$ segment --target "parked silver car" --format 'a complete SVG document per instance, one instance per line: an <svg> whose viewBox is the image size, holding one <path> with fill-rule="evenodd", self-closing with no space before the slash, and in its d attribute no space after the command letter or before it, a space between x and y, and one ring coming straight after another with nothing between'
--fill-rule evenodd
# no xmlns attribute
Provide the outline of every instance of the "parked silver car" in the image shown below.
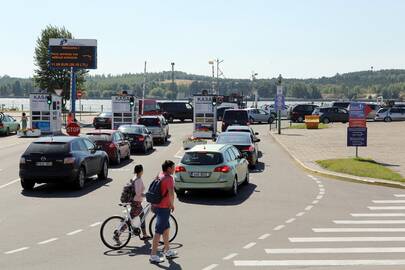
<svg viewBox="0 0 405 270"><path fill-rule="evenodd" d="M156 115L152 116L143 116L139 118L138 123L138 124L143 125L150 131L151 131L153 140L162 142L163 143L167 141L169 136L169 125L167 121L163 116L159 115Z"/></svg>
<svg viewBox="0 0 405 270"><path fill-rule="evenodd" d="M391 108L382 108L377 112L375 117L375 121L383 121L387 122L396 121L405 121L405 108L399 107L393 107Z"/></svg>
<svg viewBox="0 0 405 270"><path fill-rule="evenodd" d="M257 122L260 123L272 123L275 119L274 115L263 110L264 109L249 108L245 110L247 110L249 119L251 123Z"/></svg>

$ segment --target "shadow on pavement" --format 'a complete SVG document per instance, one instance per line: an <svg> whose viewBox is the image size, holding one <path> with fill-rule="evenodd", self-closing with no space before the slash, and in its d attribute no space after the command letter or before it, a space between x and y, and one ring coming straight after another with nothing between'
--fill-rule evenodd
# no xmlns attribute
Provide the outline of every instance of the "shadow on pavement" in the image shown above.
<svg viewBox="0 0 405 270"><path fill-rule="evenodd" d="M163 144L159 142L154 142L154 147L159 146L169 146L171 144L171 140L169 140L164 143Z"/></svg>
<svg viewBox="0 0 405 270"><path fill-rule="evenodd" d="M238 195L234 197L230 197L226 192L217 190L194 190L186 192L186 194L177 198L183 203L193 204L208 205L220 205L224 206L229 205L229 206L242 204L245 201L255 192L260 192L256 190L257 185L250 183L247 185L243 185L239 186L239 190Z"/></svg>
<svg viewBox="0 0 405 270"><path fill-rule="evenodd" d="M129 159L121 160L121 163L119 165L115 164L110 164L109 169L119 169L126 166L134 161L133 160L132 158Z"/></svg>
<svg viewBox="0 0 405 270"><path fill-rule="evenodd" d="M147 156L152 154L157 150L154 148L150 150L145 154L142 150L141 152L141 150L131 151L131 155L143 156Z"/></svg>
<svg viewBox="0 0 405 270"><path fill-rule="evenodd" d="M80 190L76 190L72 189L69 183L49 183L40 185L35 187L34 190L30 191L23 190L21 193L22 195L27 197L46 198L70 198L79 197L83 196L100 188L104 186L108 186L108 183L112 182L111 178L104 180L99 180L97 178L93 179L87 180L84 188Z"/></svg>

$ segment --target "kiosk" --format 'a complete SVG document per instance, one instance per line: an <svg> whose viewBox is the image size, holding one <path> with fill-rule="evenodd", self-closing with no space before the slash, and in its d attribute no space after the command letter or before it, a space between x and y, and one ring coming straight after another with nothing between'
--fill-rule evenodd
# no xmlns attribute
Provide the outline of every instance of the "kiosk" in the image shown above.
<svg viewBox="0 0 405 270"><path fill-rule="evenodd" d="M194 114L193 118L194 122L193 137L196 138L213 138L216 136L217 128L216 103L216 96L210 95L195 95L193 100Z"/></svg>
<svg viewBox="0 0 405 270"><path fill-rule="evenodd" d="M120 125L129 124L136 124L137 121L138 103L137 99L131 95L116 95L112 97L112 129L118 129Z"/></svg>
<svg viewBox="0 0 405 270"><path fill-rule="evenodd" d="M42 134L61 134L62 120L61 108L62 106L62 97L53 94L37 93L31 93L30 96L30 103L31 129L35 130L36 129L40 130Z"/></svg>

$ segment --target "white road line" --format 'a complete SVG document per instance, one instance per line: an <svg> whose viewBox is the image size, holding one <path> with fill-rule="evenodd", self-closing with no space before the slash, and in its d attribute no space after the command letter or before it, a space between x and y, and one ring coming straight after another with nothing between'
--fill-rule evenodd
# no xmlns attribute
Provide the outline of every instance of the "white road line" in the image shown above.
<svg viewBox="0 0 405 270"><path fill-rule="evenodd" d="M405 260L260 260L262 261L256 260L235 260L234 263L235 266L378 266L401 265L405 265Z"/></svg>
<svg viewBox="0 0 405 270"><path fill-rule="evenodd" d="M202 269L203 270L211 270L217 267L219 265L217 264L212 264Z"/></svg>
<svg viewBox="0 0 405 270"><path fill-rule="evenodd" d="M269 237L270 235L271 237L271 234L267 233L265 234L264 234L257 238L260 240L263 240Z"/></svg>
<svg viewBox="0 0 405 270"><path fill-rule="evenodd" d="M371 210L405 210L405 206L374 206L376 207L372 206L367 207Z"/></svg>
<svg viewBox="0 0 405 270"><path fill-rule="evenodd" d="M319 195L315 198L318 200L322 199L324 197L321 195Z"/></svg>
<svg viewBox="0 0 405 270"><path fill-rule="evenodd" d="M310 205L306 207L305 210L306 211L308 211L312 209L313 207L313 205Z"/></svg>
<svg viewBox="0 0 405 270"><path fill-rule="evenodd" d="M313 204L317 204L319 201L320 200L315 200L311 203Z"/></svg>
<svg viewBox="0 0 405 270"><path fill-rule="evenodd" d="M116 171L123 172L130 171L129 167L128 169L122 168L118 168L116 169L108 169L111 171Z"/></svg>
<svg viewBox="0 0 405 270"><path fill-rule="evenodd" d="M349 214L353 217L405 217L405 213L351 213L353 214Z"/></svg>
<svg viewBox="0 0 405 270"><path fill-rule="evenodd" d="M8 251L6 252L3 253L7 255L23 251L29 249L29 247L24 247L17 249Z"/></svg>
<svg viewBox="0 0 405 270"><path fill-rule="evenodd" d="M395 197L401 197L399 198L405 197L405 194L394 194Z"/></svg>
<svg viewBox="0 0 405 270"><path fill-rule="evenodd" d="M0 186L0 189L2 189L19 181L20 181L19 177L18 179L13 180L7 183Z"/></svg>
<svg viewBox="0 0 405 270"><path fill-rule="evenodd" d="M230 254L227 256L222 259L224 260L229 260L237 256L239 254L235 253L231 253L233 254Z"/></svg>
<svg viewBox="0 0 405 270"><path fill-rule="evenodd" d="M243 247L243 249L249 249L256 245L256 242L252 242L248 244Z"/></svg>
<svg viewBox="0 0 405 270"><path fill-rule="evenodd" d="M403 203L401 204L405 203L405 200L374 200L371 202L378 204L390 204Z"/></svg>
<svg viewBox="0 0 405 270"><path fill-rule="evenodd" d="M305 237L299 238L301 237L297 237L295 238L289 238L289 241L294 243L299 242L303 243L306 242L359 242L392 242L390 241L397 242L401 242L405 241L405 237Z"/></svg>
<svg viewBox="0 0 405 270"><path fill-rule="evenodd" d="M78 230L73 231L66 234L66 235L71 236L79 233L83 231L82 229L78 229Z"/></svg>
<svg viewBox="0 0 405 270"><path fill-rule="evenodd" d="M58 238L54 237L56 238L51 238L47 240L40 242L36 243L39 245L47 244L48 243L58 240Z"/></svg>
<svg viewBox="0 0 405 270"><path fill-rule="evenodd" d="M334 220L333 222L336 224L405 224L405 220Z"/></svg>
<svg viewBox="0 0 405 270"><path fill-rule="evenodd" d="M315 232L405 232L405 228L313 228L312 230Z"/></svg>
<svg viewBox="0 0 405 270"><path fill-rule="evenodd" d="M93 227L100 225L102 223L100 222L96 222L94 223L88 226Z"/></svg>
<svg viewBox="0 0 405 270"><path fill-rule="evenodd" d="M324 185L322 184L318 184L319 189L320 188L324 188Z"/></svg>
<svg viewBox="0 0 405 270"><path fill-rule="evenodd" d="M288 220L287 219L286 223L291 223L295 221L296 219L297 218L292 218Z"/></svg>
<svg viewBox="0 0 405 270"><path fill-rule="evenodd" d="M269 254L300 254L323 253L405 253L405 247L366 247L364 248L303 248L281 249L265 249L265 252Z"/></svg>
<svg viewBox="0 0 405 270"><path fill-rule="evenodd" d="M325 193L325 191L320 191L319 193L320 195L324 195Z"/></svg>
<svg viewBox="0 0 405 270"><path fill-rule="evenodd" d="M324 188L320 188L319 191L321 192L325 192L325 189Z"/></svg>
<svg viewBox="0 0 405 270"><path fill-rule="evenodd" d="M282 229L286 226L284 225L279 225L277 226L276 226L273 230L277 231Z"/></svg>
<svg viewBox="0 0 405 270"><path fill-rule="evenodd" d="M306 212L301 212L295 215L298 217L300 217L304 215L305 213Z"/></svg>

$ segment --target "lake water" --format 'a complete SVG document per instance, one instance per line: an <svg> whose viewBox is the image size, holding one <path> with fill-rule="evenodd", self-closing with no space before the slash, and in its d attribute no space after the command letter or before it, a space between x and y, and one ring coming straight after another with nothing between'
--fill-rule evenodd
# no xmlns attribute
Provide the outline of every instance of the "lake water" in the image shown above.
<svg viewBox="0 0 405 270"><path fill-rule="evenodd" d="M85 112L86 111L100 112L101 111L111 111L111 100L101 99L84 99L80 101L76 101L76 107L78 111L81 106ZM15 109L29 111L29 98L0 98L0 110L16 108ZM269 101L258 101L258 107L259 107L265 104L272 104L275 102ZM293 102L287 101L286 104L289 105L299 103L307 103L310 101L305 101ZM248 107L253 106L253 102L248 102ZM320 106L321 102L314 102L316 104ZM70 108L70 102L68 102L68 108Z"/></svg>

